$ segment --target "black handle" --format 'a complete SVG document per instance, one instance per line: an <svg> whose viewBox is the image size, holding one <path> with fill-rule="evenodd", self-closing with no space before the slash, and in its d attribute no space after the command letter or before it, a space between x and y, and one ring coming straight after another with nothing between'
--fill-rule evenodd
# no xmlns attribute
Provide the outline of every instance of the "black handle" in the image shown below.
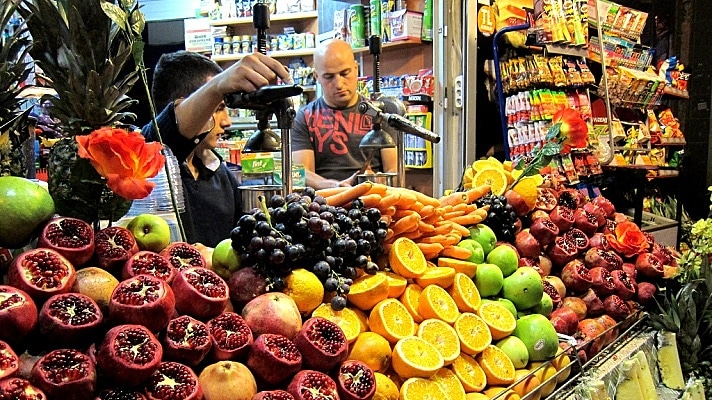
<svg viewBox="0 0 712 400"><path fill-rule="evenodd" d="M422 127L416 125L408 119L396 114L382 113L382 116L388 125L399 130L416 136L434 143L440 143L440 137L436 134Z"/></svg>
<svg viewBox="0 0 712 400"><path fill-rule="evenodd" d="M298 85L272 85L265 86L253 92L243 93L245 92L232 93L225 96L225 103L228 108L243 108L256 109L263 108L261 106L266 105L278 100L284 99L298 95L303 92L303 88Z"/></svg>

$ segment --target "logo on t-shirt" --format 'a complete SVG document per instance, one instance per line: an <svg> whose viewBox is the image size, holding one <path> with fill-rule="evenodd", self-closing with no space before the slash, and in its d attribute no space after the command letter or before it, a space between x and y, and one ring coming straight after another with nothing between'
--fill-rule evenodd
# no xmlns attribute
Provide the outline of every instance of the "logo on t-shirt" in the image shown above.
<svg viewBox="0 0 712 400"><path fill-rule="evenodd" d="M338 155L344 155L348 153L349 135L355 135L362 136L372 129L372 116L364 115L356 111L349 111L318 108L313 110L305 110L305 118L309 131L310 138L314 143L315 152L319 153L328 152Z"/></svg>

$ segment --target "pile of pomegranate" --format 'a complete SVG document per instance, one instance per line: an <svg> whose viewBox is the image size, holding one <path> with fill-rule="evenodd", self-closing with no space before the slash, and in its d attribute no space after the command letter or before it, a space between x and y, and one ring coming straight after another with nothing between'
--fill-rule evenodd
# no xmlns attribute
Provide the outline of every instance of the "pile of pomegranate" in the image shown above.
<svg viewBox="0 0 712 400"><path fill-rule="evenodd" d="M3 279L0 285L0 399L60 399L64 400L111 399L310 399L314 398L369 399L375 393L375 376L371 369L360 361L347 360L348 343L340 326L315 316L304 321L292 297L276 292L244 298L246 278L226 281L206 266L206 260L197 247L185 242L172 243L159 253L140 251L130 231L121 227L109 227L95 232L89 224L74 218L60 217L51 221L42 233L36 248L22 252L0 270ZM106 269L120 280L106 303L99 303L89 296L73 291L77 270L90 265Z"/></svg>
<svg viewBox="0 0 712 400"><path fill-rule="evenodd" d="M560 190L539 187L536 208L521 219L529 226L517 233L514 244L521 257L520 264L536 267L544 278L544 289L552 299L554 306L550 319L558 333L576 336L579 345L586 350L579 356L592 356L618 336L613 326L652 301L657 289L656 283L664 277L666 266L676 267L676 260L673 250L656 242L650 234L640 232L638 227L634 227L643 241L635 254L622 254L613 247L621 248L617 241L617 227L622 224L632 224L624 214L618 213L612 203L601 195L589 201L579 190L569 188Z"/></svg>

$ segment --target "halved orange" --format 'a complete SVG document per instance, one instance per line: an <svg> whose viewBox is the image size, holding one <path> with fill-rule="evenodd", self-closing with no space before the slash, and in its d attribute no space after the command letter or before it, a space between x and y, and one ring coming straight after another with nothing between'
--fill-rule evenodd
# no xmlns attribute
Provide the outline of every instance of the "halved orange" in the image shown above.
<svg viewBox="0 0 712 400"><path fill-rule="evenodd" d="M510 335L516 329L516 319L506 307L500 303L495 301L489 302L482 302L478 308L477 313L485 322L489 328L492 335L493 340L498 340Z"/></svg>
<svg viewBox="0 0 712 400"><path fill-rule="evenodd" d="M418 378L411 378L406 380L401 387L399 400L442 400L448 398L447 395L436 382L428 379Z"/></svg>
<svg viewBox="0 0 712 400"><path fill-rule="evenodd" d="M408 283L407 279L401 276L390 271L379 271L378 274L382 274L386 276L388 280L389 287L388 296L390 298L397 298L402 294L406 287Z"/></svg>
<svg viewBox="0 0 712 400"><path fill-rule="evenodd" d="M483 392L489 399L506 400L521 400L521 397L511 389L507 387L499 386L490 386Z"/></svg>
<svg viewBox="0 0 712 400"><path fill-rule="evenodd" d="M460 353L460 343L456 332L452 326L441 320L437 319L426 319L419 324L417 336L431 343L440 353L444 361L445 365L449 365Z"/></svg>
<svg viewBox="0 0 712 400"><path fill-rule="evenodd" d="M457 358L455 359L451 366L453 372L458 378L462 384L466 392L481 392L487 385L486 375L481 367L474 358L466 354L462 354Z"/></svg>
<svg viewBox="0 0 712 400"><path fill-rule="evenodd" d="M323 303L312 312L312 317L322 317L338 325L343 331L349 343L352 343L358 336L361 332L361 323L356 313L351 309L347 307L340 311L335 311L328 303Z"/></svg>
<svg viewBox="0 0 712 400"><path fill-rule="evenodd" d="M422 338L415 336L410 336L399 340L394 347L391 361L393 369L401 378L406 379L414 377L429 378L433 376L444 365L444 361L438 350L431 344Z"/></svg>
<svg viewBox="0 0 712 400"><path fill-rule="evenodd" d="M441 368L431 379L440 385L440 386L447 395L449 400L466 400L466 395L464 387L457 376L448 368Z"/></svg>
<svg viewBox="0 0 712 400"><path fill-rule="evenodd" d="M481 302L481 298L476 286L470 277L463 273L456 273L453 283L447 290L457 305L459 310L462 312L476 312Z"/></svg>
<svg viewBox="0 0 712 400"><path fill-rule="evenodd" d="M491 332L484 320L474 313L462 313L455 322L454 326L459 338L461 346L461 352L471 355L475 355L482 351L491 344L492 340Z"/></svg>
<svg viewBox="0 0 712 400"><path fill-rule="evenodd" d="M409 283L406 287L404 291L399 298L400 302L404 305L413 318L414 322L419 323L423 320L423 318L419 311L419 297L422 292L422 288L418 285L414 283Z"/></svg>
<svg viewBox="0 0 712 400"><path fill-rule="evenodd" d="M447 288L451 286L454 280L455 274L456 272L454 268L450 267L436 267L432 268L427 268L424 274L414 279L415 283L424 288L430 285L436 285L443 288Z"/></svg>
<svg viewBox="0 0 712 400"><path fill-rule="evenodd" d="M420 249L413 240L404 237L400 237L393 242L389 255L389 264L392 270L397 274L405 278L415 278L421 276L425 271L427 266L425 257Z"/></svg>
<svg viewBox="0 0 712 400"><path fill-rule="evenodd" d="M380 301L388 297L389 287L388 278L382 274L366 274L354 280L347 297L348 301L361 310L370 310Z"/></svg>
<svg viewBox="0 0 712 400"><path fill-rule="evenodd" d="M442 320L452 325L460 314L456 303L445 289L435 285L431 285L424 288L419 297L418 306L418 311L423 318L434 318Z"/></svg>
<svg viewBox="0 0 712 400"><path fill-rule="evenodd" d="M476 360L486 374L488 385L509 385L514 382L515 374L515 369L511 360L504 351L493 345L489 345L475 357Z"/></svg>
<svg viewBox="0 0 712 400"><path fill-rule="evenodd" d="M473 182L474 186L489 185L492 193L498 196L503 194L507 187L507 179L503 169L499 169L494 167L487 167L476 172Z"/></svg>
<svg viewBox="0 0 712 400"><path fill-rule="evenodd" d="M472 262L448 257L439 257L437 261L438 263L438 267L449 267L453 268L456 272L464 274L471 278L475 276L477 269L477 264Z"/></svg>
<svg viewBox="0 0 712 400"><path fill-rule="evenodd" d="M403 338L413 335L416 330L415 324L411 315L402 303L396 299L385 299L378 303L372 310L368 320L371 331L375 332L386 338L392 344Z"/></svg>

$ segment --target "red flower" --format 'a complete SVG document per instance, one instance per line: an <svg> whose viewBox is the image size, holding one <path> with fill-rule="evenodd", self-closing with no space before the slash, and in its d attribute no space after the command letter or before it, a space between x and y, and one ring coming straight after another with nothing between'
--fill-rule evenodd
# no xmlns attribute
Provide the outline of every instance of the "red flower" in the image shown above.
<svg viewBox="0 0 712 400"><path fill-rule="evenodd" d="M560 130L560 134L564 139L562 153L569 153L571 148L585 148L587 144L588 127L586 123L582 118L579 112L570 108L566 108L560 110L553 115L552 124L561 123Z"/></svg>
<svg viewBox="0 0 712 400"><path fill-rule="evenodd" d="M164 167L165 157L161 154L162 146L159 142L146 143L144 137L138 132L128 132L122 129L114 129L106 127L93 131L90 135L75 136L79 146L78 155L83 158L88 159L100 175L107 179L107 186L118 195L129 200L144 198L150 194L155 184L146 180L155 176Z"/></svg>
<svg viewBox="0 0 712 400"><path fill-rule="evenodd" d="M610 246L625 257L629 258L646 251L649 247L648 241L645 235L635 223L629 221L625 221L618 224L615 229L615 235L611 234L607 234L606 237Z"/></svg>

